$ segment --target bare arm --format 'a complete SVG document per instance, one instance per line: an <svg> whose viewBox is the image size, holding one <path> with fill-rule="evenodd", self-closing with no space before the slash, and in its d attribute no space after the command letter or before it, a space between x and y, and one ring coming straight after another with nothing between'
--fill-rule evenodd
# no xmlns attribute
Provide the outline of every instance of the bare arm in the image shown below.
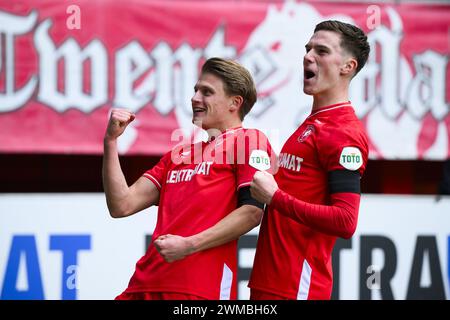
<svg viewBox="0 0 450 320"><path fill-rule="evenodd" d="M184 237L176 235L163 235L154 241L155 246L159 252L167 262L171 262L182 259L188 255L211 248L222 245L238 238L260 224L263 212L262 209L252 205L243 205L233 211L213 226L195 235L188 237Z"/></svg>
<svg viewBox="0 0 450 320"><path fill-rule="evenodd" d="M104 150L102 176L103 176L103 186L110 215L115 218L125 217L133 214L159 202L159 191L153 183L144 177L139 178L131 187L128 186L120 165L117 147L117 139L124 131L126 127L136 117L131 112L121 109L113 109L108 124L107 130L104 139Z"/></svg>

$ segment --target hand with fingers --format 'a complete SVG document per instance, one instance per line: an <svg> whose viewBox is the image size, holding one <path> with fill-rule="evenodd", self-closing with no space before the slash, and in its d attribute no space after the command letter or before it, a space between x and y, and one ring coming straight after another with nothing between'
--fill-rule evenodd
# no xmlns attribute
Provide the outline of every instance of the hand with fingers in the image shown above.
<svg viewBox="0 0 450 320"><path fill-rule="evenodd" d="M273 176L273 175L265 171L257 171L254 175L253 179L250 185L251 196L258 201L264 203L268 205L271 203L273 196L278 189L278 185Z"/></svg>
<svg viewBox="0 0 450 320"><path fill-rule="evenodd" d="M193 245L189 238L176 235L167 234L159 237L153 243L159 253L164 259L167 262L171 262L182 259L194 251Z"/></svg>
<svg viewBox="0 0 450 320"><path fill-rule="evenodd" d="M110 117L105 135L105 139L112 140L116 139L123 133L125 129L135 118L135 114L130 111L125 109L112 108Z"/></svg>

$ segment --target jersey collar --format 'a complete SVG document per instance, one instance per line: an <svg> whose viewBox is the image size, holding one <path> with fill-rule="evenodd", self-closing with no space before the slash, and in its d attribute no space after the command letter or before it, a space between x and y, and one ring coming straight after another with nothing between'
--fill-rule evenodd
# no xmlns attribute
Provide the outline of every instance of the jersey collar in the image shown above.
<svg viewBox="0 0 450 320"><path fill-rule="evenodd" d="M336 109L346 107L352 107L351 102L349 101L345 102L344 102L322 107L318 110L308 116L308 118L312 117L320 113Z"/></svg>
<svg viewBox="0 0 450 320"><path fill-rule="evenodd" d="M235 133L235 132L240 130L244 128L241 126L243 125L227 129L219 135L216 137L210 137L206 143L210 143L216 140L224 138L226 135Z"/></svg>

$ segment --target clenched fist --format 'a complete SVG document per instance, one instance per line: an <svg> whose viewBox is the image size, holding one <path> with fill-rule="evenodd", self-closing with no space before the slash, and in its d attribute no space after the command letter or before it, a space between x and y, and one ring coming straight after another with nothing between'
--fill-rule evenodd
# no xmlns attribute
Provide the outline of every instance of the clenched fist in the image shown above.
<svg viewBox="0 0 450 320"><path fill-rule="evenodd" d="M170 263L177 260L180 260L193 253L194 249L192 242L189 237L184 237L176 235L167 234L159 237L153 243L159 253L164 259L165 261Z"/></svg>
<svg viewBox="0 0 450 320"><path fill-rule="evenodd" d="M135 115L131 111L124 109L113 108L110 117L105 135L105 139L112 140L116 139L123 133L125 129L128 125L130 123L135 119Z"/></svg>
<svg viewBox="0 0 450 320"><path fill-rule="evenodd" d="M274 178L270 173L263 171L257 171L254 175L253 179L250 185L251 196L258 201L264 203L268 205L271 203L273 196L278 189L278 186Z"/></svg>

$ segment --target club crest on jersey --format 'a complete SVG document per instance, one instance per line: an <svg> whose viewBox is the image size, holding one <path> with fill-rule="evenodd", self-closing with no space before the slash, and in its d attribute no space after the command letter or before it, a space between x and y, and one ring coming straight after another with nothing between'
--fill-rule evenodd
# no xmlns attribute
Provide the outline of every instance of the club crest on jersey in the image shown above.
<svg viewBox="0 0 450 320"><path fill-rule="evenodd" d="M301 143L302 142L306 140L308 136L310 136L313 132L314 134L315 129L313 125L308 125L304 132L298 137L297 141Z"/></svg>
<svg viewBox="0 0 450 320"><path fill-rule="evenodd" d="M261 171L267 170L269 169L271 165L270 163L270 159L266 151L260 150L253 150L249 158L249 165Z"/></svg>
<svg viewBox="0 0 450 320"><path fill-rule="evenodd" d="M354 171L358 169L362 166L363 162L362 156L360 151L358 148L354 147L344 147L341 153L339 163L345 168L349 170Z"/></svg>

